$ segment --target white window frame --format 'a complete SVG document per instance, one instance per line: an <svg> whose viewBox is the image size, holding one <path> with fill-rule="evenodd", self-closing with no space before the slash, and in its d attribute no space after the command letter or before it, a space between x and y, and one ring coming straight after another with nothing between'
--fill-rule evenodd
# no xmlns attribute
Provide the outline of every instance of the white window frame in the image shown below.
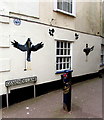
<svg viewBox="0 0 104 120"><path fill-rule="evenodd" d="M104 44L101 44L101 62L100 66L104 66ZM103 48L102 49L102 47L103 47Z"/></svg>
<svg viewBox="0 0 104 120"><path fill-rule="evenodd" d="M55 44L56 48L55 46L56 51L55 49L56 53L55 52L56 56L56 60L55 58L56 62L55 63L56 73L59 72L66 70L71 70L72 64L72 53L71 55L72 46L70 41L67 41L57 40L55 41L56 43ZM69 49L70 53L70 54L65 55L63 54L62 56L60 52L60 55L57 55L57 49L62 50L60 49L64 49L63 50L64 53L66 49L67 53ZM65 45L65 41L67 45L67 49L66 46L65 48L63 44L63 48L61 48L61 45L58 49L57 46L57 41L59 42L63 42ZM62 67L61 69L57 69L57 67L58 63L60 67L60 63ZM62 61L57 62L57 58L62 58ZM70 48L68 48L68 43L70 44ZM65 64L65 69L63 65ZM69 64L69 67L66 65ZM69 57L69 61L67 61L68 59ZM58 68L60 68L59 66ZM65 60L65 61L64 62L64 60Z"/></svg>
<svg viewBox="0 0 104 120"><path fill-rule="evenodd" d="M59 0L54 0L54 11L57 11L71 16L76 17L76 0L72 0L72 13L67 12L63 10L57 8L57 1Z"/></svg>

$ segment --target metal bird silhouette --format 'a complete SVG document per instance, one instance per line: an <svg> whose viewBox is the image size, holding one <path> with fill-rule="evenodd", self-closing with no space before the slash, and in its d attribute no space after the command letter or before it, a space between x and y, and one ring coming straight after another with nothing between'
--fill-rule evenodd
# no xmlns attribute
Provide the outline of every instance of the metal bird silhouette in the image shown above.
<svg viewBox="0 0 104 120"><path fill-rule="evenodd" d="M50 36L54 36L55 29L54 31L53 27L52 29L49 29L49 32Z"/></svg>
<svg viewBox="0 0 104 120"><path fill-rule="evenodd" d="M92 50L93 52L94 47L93 45L90 49L88 46L88 44L86 44L86 48L82 50L86 53L86 55L87 57Z"/></svg>
<svg viewBox="0 0 104 120"><path fill-rule="evenodd" d="M37 44L38 45L32 45L32 43L29 37L24 45L21 45L21 44L14 40L14 42L11 42L14 47L24 52L28 51L27 52L27 61L31 61L30 57L31 53L32 50L33 52L38 50L44 46L44 44L42 42Z"/></svg>

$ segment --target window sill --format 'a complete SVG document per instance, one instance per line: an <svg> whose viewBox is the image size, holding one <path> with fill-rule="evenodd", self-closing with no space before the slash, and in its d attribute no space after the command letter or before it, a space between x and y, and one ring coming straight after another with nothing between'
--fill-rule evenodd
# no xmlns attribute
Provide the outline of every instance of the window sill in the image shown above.
<svg viewBox="0 0 104 120"><path fill-rule="evenodd" d="M69 72L73 72L73 70L59 70L61 71L56 71L55 75L56 74L66 73Z"/></svg>
<svg viewBox="0 0 104 120"><path fill-rule="evenodd" d="M73 17L75 17L77 16L73 13L69 13L65 11L58 9L54 9L54 11L62 13Z"/></svg>
<svg viewBox="0 0 104 120"><path fill-rule="evenodd" d="M104 67L104 64L100 64L100 67Z"/></svg>

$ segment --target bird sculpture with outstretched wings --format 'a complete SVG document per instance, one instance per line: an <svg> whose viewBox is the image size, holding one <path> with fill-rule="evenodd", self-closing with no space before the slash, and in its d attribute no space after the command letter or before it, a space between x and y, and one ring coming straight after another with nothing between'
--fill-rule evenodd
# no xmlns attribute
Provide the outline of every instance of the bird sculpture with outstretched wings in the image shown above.
<svg viewBox="0 0 104 120"><path fill-rule="evenodd" d="M42 42L37 44L38 45L32 45L32 43L29 37L24 45L22 45L16 41L14 39L14 42L11 42L14 47L24 52L28 51L27 52L27 61L30 62L31 61L30 57L31 53L32 50L33 52L38 50L44 46L44 44Z"/></svg>

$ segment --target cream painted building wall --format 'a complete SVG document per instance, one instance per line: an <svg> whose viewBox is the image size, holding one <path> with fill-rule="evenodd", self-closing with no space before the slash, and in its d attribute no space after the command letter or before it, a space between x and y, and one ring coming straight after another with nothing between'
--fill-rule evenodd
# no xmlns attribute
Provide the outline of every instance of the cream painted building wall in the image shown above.
<svg viewBox="0 0 104 120"><path fill-rule="evenodd" d="M96 1L98 2L85 2L78 0L76 0L76 15L75 17L68 15L58 12L54 11L54 3L52 2L46 2L40 3L40 21L50 24L51 19L54 19L53 24L53 25L62 27L67 28L71 28L69 29L76 30L82 32L98 35L102 34L101 33L101 25L100 27L101 23L100 21L101 19L101 6L100 2Z"/></svg>
<svg viewBox="0 0 104 120"><path fill-rule="evenodd" d="M102 28L101 27L102 31L102 35L104 38L104 2L103 0L102 7L102 17L101 21L102 19L101 23L103 24L101 24Z"/></svg>
<svg viewBox="0 0 104 120"><path fill-rule="evenodd" d="M20 78L28 77L33 76L37 76L37 84L41 84L61 79L60 74L56 74L56 47L55 45L57 40L68 41L71 43L71 68L73 71L73 77L97 72L101 69L100 64L100 58L102 38L100 37L101 33L101 22L100 24L101 18L101 4L98 2L91 3L81 2L76 2L76 17L71 16L58 12L54 11L54 1L50 0L45 2L44 1L38 2L37 0L25 1L27 2L15 0L16 2L13 1L11 2L7 0L2 0L0 3L0 39L0 89L0 95L6 94L5 81ZM31 59L32 59L31 64L31 70L24 71L26 58L25 57L25 53L18 50L11 45L11 41L15 40L24 45L27 39L27 38L31 38L33 44L36 44L40 42L44 42L44 47L36 52L32 52ZM86 62L86 56L83 50L88 43L89 47L94 46L94 50L90 53L88 57ZM49 36L49 30L52 24L55 31L54 36ZM21 25L17 26L13 22L15 18L19 18L21 21ZM75 40L75 33L79 34L79 39Z"/></svg>
<svg viewBox="0 0 104 120"><path fill-rule="evenodd" d="M30 2L25 0L23 1L17 1L15 0L15 2L12 0L5 0L2 2L1 0L1 14L9 15L10 12L12 16L17 17L23 18L40 22L45 23L50 25L52 19L55 19L52 21L52 25L60 27L67 28L74 30L76 30L80 32L90 33L91 34L100 35L101 33L101 15L103 11L103 9L101 12L102 3L98 1L102 1L100 0L94 0L94 2L83 2L80 0L76 0L76 5L75 9L76 13L75 17L61 13L62 12L56 12L54 9L54 1L56 0L40 0L40 3L39 0L31 0ZM25 1L27 2L24 2ZM22 15L19 15L20 14Z"/></svg>

